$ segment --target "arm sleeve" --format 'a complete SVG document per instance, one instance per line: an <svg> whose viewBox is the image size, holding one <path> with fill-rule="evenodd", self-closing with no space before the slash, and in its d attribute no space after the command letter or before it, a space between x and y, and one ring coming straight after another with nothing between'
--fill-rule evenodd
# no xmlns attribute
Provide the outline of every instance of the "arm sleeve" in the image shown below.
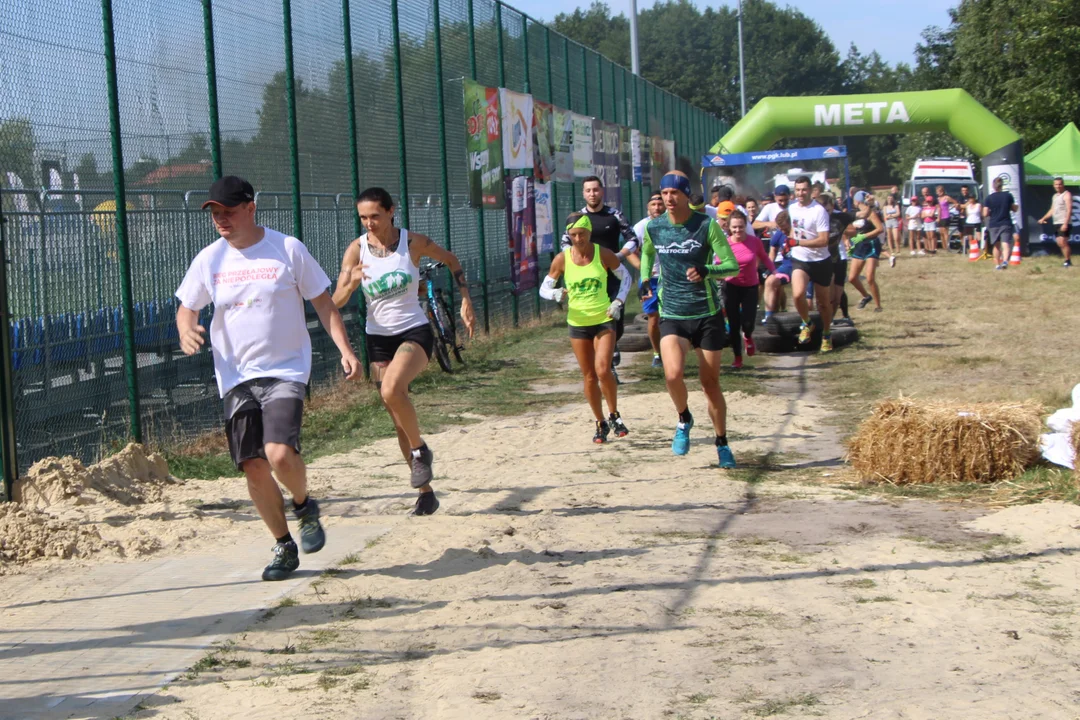
<svg viewBox="0 0 1080 720"><path fill-rule="evenodd" d="M176 296L184 307L197 312L201 311L212 299L204 281L201 258L197 256L188 269L179 287L176 292Z"/></svg>
<svg viewBox="0 0 1080 720"><path fill-rule="evenodd" d="M753 243L755 246L755 250L760 261L772 272L776 272L775 264L769 255L760 239L756 236L748 236L748 238L754 238Z"/></svg>
<svg viewBox="0 0 1080 720"><path fill-rule="evenodd" d="M539 290L540 297L549 300L554 300L556 293L556 286L555 288L556 279L550 276L546 276Z"/></svg>
<svg viewBox="0 0 1080 720"><path fill-rule="evenodd" d="M623 214L619 210L615 209L613 213L617 221L620 233L623 239L624 245L632 244L636 250L637 245L637 237L632 227L628 222Z"/></svg>
<svg viewBox="0 0 1080 720"><path fill-rule="evenodd" d="M620 282L620 284L616 298L618 300L625 305L626 300L631 286L631 275L624 266L620 263L613 272Z"/></svg>
<svg viewBox="0 0 1080 720"><path fill-rule="evenodd" d="M718 224L710 222L708 234L708 238L712 253L720 262L716 264L706 265L707 275L711 278L721 278L732 277L739 274L740 268L725 234Z"/></svg>
<svg viewBox="0 0 1080 720"><path fill-rule="evenodd" d="M290 238L287 247L289 256L292 263L292 270L300 293L305 300L310 300L320 295L330 287L330 281L327 275L302 242Z"/></svg>
<svg viewBox="0 0 1080 720"><path fill-rule="evenodd" d="M655 261L655 250L647 226L643 232L640 276L643 282L647 282L651 277L652 267Z"/></svg>

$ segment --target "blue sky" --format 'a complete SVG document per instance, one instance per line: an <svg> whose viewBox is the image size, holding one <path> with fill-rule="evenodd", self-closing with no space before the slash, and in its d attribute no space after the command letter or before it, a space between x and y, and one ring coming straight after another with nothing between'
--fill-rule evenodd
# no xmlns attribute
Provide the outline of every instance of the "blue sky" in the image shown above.
<svg viewBox="0 0 1080 720"><path fill-rule="evenodd" d="M924 28L931 25L947 26L949 22L947 9L955 3L939 0L819 0L813 3L794 4L779 0L779 4L795 7L820 24L843 55L853 40L864 54L876 49L887 62L912 62L914 48ZM558 13L571 12L578 7L587 7L592 0L509 0L508 4L541 21L551 21ZM606 0L614 14L629 14L629 0ZM696 2L697 7L735 6L734 2ZM652 6L652 0L639 0L639 10Z"/></svg>

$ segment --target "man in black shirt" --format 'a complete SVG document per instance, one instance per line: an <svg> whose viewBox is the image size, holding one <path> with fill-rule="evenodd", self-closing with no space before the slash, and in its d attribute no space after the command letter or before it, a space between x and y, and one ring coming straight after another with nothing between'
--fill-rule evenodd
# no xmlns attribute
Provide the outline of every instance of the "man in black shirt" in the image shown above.
<svg viewBox="0 0 1080 720"><path fill-rule="evenodd" d="M587 215L592 225L592 242L615 253L623 260L637 249L638 241L633 229L619 209L604 205L604 187L601 180L594 175L584 178L582 189L585 205L580 211ZM607 287L609 298L613 300L617 296L620 284L619 279L609 270ZM616 322L616 343L624 333L624 314ZM570 237L564 233L560 244L562 249L570 247ZM619 364L621 357L616 345L613 367Z"/></svg>
<svg viewBox="0 0 1080 720"><path fill-rule="evenodd" d="M1011 213L1017 210L1018 206L1013 195L1009 192L1003 190L1003 179L999 177L994 179L992 184L994 192L987 197L983 207L983 215L986 219L987 237L987 245L992 246L996 265L995 270L1007 270L1010 257L1009 242L1014 231Z"/></svg>

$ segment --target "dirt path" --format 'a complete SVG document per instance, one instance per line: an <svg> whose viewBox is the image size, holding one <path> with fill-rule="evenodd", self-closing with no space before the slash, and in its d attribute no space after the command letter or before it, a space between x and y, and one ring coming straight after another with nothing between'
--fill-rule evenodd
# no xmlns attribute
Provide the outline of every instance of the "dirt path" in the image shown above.
<svg viewBox="0 0 1080 720"><path fill-rule="evenodd" d="M391 527L379 540L354 549L336 571L293 593L294 601L235 637L191 678L175 682L141 704L137 718L408 718L747 718L779 715L841 718L1067 718L1080 714L1074 680L1080 657L1072 632L1076 593L1080 586L1080 507L1046 504L996 512L918 502L887 503L821 485L775 482L778 465L815 477L838 473L842 449L800 357L780 360L781 379L765 395L730 395L730 438L743 467L727 474L718 470L701 394L691 393L691 408L699 420L688 457L670 455L672 408L663 394L629 396L620 405L632 435L599 448L591 444L591 423L584 403L535 415L485 421L430 436L443 510L431 519L404 518L410 497L395 440L314 462L313 479L329 503L349 507L345 517Z"/></svg>

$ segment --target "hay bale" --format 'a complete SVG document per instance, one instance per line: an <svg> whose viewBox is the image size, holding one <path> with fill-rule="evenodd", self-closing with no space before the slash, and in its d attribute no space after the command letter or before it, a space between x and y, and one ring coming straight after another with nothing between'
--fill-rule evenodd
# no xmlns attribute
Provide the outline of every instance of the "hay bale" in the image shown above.
<svg viewBox="0 0 1080 720"><path fill-rule="evenodd" d="M1036 403L1000 404L962 404L954 402L920 402L902 398L881 401L849 442L849 460L862 479L900 484L993 482L1013 478L1020 474L1039 457L1038 447L1043 409Z"/></svg>
<svg viewBox="0 0 1080 720"><path fill-rule="evenodd" d="M1080 477L1080 422L1074 422L1072 423L1071 436L1071 442L1074 452L1074 460L1073 464L1074 472Z"/></svg>

